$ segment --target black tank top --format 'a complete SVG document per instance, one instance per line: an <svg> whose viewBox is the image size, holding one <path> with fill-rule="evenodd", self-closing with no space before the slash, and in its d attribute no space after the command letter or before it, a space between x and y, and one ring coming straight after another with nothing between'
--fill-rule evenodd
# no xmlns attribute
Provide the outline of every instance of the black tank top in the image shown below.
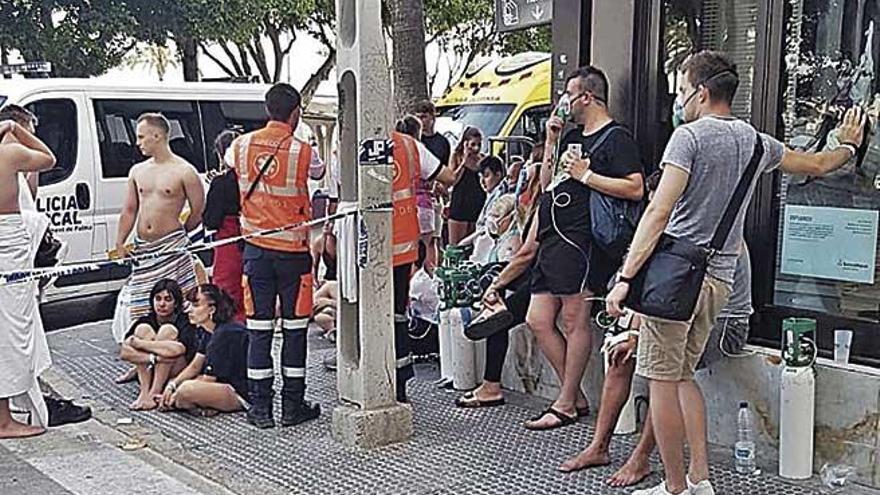
<svg viewBox="0 0 880 495"><path fill-rule="evenodd" d="M483 207L486 199L486 194L480 185L478 172L465 168L462 176L458 183L454 186L451 197L450 208L450 216L453 220L473 222L476 222Z"/></svg>

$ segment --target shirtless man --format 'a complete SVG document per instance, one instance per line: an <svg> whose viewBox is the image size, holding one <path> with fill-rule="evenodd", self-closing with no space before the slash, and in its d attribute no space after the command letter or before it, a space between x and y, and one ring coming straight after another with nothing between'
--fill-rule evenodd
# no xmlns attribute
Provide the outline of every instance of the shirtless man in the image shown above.
<svg viewBox="0 0 880 495"><path fill-rule="evenodd" d="M156 113L146 113L138 118L137 131L137 144L142 154L150 158L138 164L130 170L126 197L119 223L116 245L117 253L126 253L125 243L137 219L137 237L144 241L153 242L183 228L188 232L194 229L200 224L204 206L204 190L195 168L185 160L172 152L169 145L170 123L163 115ZM184 225L178 220L187 201L191 211Z"/></svg>
<svg viewBox="0 0 880 495"><path fill-rule="evenodd" d="M136 131L138 148L149 159L136 165L130 170L126 197L119 222L115 251L118 256L127 256L131 250L125 244L136 222L133 255L160 255L160 257L143 260L133 267L132 275L127 284L129 316L131 323L150 312L150 292L158 280L171 279L177 282L184 294L197 285L194 262L191 254L182 251L191 244L186 233L196 228L201 222L205 201L203 186L195 168L185 160L172 152L169 145L170 123L162 114L146 113L139 117ZM117 383L123 383L135 377L132 369L117 378ZM184 225L179 219L186 203L190 211ZM127 327L124 319L114 326Z"/></svg>
<svg viewBox="0 0 880 495"><path fill-rule="evenodd" d="M3 378L0 382L0 438L17 438L38 435L45 431L44 426L28 425L13 420L10 409L10 399L29 393L36 384L37 348L41 346L45 348L45 335L37 332L33 316L36 304L34 283L0 284L0 374ZM55 165L55 157L47 146L24 128L12 121L2 121L0 125L0 271L24 270L34 267L31 255L31 241L20 215L18 174L48 170Z"/></svg>

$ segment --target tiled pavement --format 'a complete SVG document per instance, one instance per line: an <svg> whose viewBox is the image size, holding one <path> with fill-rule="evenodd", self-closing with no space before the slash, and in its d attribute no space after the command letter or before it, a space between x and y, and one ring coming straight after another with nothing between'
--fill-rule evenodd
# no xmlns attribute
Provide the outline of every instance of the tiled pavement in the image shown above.
<svg viewBox="0 0 880 495"><path fill-rule="evenodd" d="M614 490L602 483L632 450L636 437L615 437L612 450L613 466L570 474L559 474L554 468L590 440L593 428L586 422L551 432L528 432L520 424L546 404L529 396L508 393L508 406L486 410L458 410L451 405L457 393L438 389L432 383L438 372L432 364L418 365L418 376L409 387L414 413L414 436L408 443L371 451L347 449L333 440L331 433L331 412L336 403L335 376L321 367L322 358L335 350L321 338L310 337L308 373L308 395L325 409L320 420L296 427L260 431L246 424L241 413L210 418L195 418L183 413L129 412L126 406L135 398L136 385L114 386L113 380L125 367L116 357L107 322L49 334L55 367L63 379L79 387L83 396L95 405L98 420L115 427L118 417L133 417L134 425L117 427L123 432L148 439L151 448L184 466L239 493L340 494L597 494L628 493L633 490ZM732 472L726 452L720 452L711 470L717 493L726 495L799 494L820 493L813 488L792 484L766 474L747 478ZM654 483L660 478L655 473L647 482Z"/></svg>

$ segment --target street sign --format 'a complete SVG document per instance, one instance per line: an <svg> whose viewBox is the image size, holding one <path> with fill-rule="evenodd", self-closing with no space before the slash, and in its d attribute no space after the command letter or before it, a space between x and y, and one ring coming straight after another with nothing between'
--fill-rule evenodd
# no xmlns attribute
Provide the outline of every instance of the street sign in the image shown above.
<svg viewBox="0 0 880 495"><path fill-rule="evenodd" d="M495 0L495 12L496 28L498 32L510 32L535 26L548 24L552 21L553 0Z"/></svg>

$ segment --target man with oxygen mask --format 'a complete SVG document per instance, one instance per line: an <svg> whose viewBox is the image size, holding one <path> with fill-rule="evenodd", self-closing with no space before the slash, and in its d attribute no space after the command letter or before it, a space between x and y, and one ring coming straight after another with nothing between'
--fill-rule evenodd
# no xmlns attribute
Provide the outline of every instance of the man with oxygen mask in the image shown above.
<svg viewBox="0 0 880 495"><path fill-rule="evenodd" d="M650 412L666 476L664 482L652 488L633 492L644 495L688 494L711 495L715 492L709 479L705 406L702 394L693 377L716 317L728 301L742 244L745 213L758 175L779 168L788 173L821 176L839 168L852 159L863 134L864 115L860 108L849 109L839 131L840 144L836 149L820 153L805 153L789 150L773 137L758 133L748 124L733 116L731 106L739 81L735 65L721 52L704 51L690 57L682 66L675 112L678 119L687 123L674 131L664 153L660 183L639 224L625 261L607 301L610 315L619 316L630 292L633 279L643 268L658 245L661 234L698 246L709 246L728 204L739 206L729 221L730 228L721 248L711 252L693 314L687 322L642 315L635 373L650 380ZM734 202L733 193L752 162L754 175L738 205ZM687 442L691 465L685 465L684 448Z"/></svg>
<svg viewBox="0 0 880 495"><path fill-rule="evenodd" d="M638 201L643 197L643 173L634 139L610 117L607 103L609 88L607 78L600 69L589 66L577 70L567 80L566 94L554 115L548 120L544 157L541 173L542 185L547 192L541 198L538 212L537 241L539 245L531 281L531 297L527 320L538 342L560 379L560 394L549 408L525 424L528 429L545 430L571 425L588 413L588 402L580 387L592 344L588 321L590 310L588 298L592 293L603 290L618 264L593 247L591 235L590 194L595 191L617 198ZM575 127L562 136L565 113ZM551 177L556 169L562 169L566 175L558 175L551 190ZM556 329L556 320L561 314L561 330Z"/></svg>

